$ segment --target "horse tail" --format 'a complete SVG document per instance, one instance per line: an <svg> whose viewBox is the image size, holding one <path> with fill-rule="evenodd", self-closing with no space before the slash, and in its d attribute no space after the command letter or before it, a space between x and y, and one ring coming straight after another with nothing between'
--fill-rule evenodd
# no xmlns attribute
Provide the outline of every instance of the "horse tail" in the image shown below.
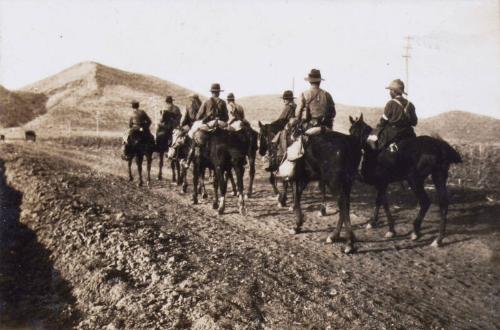
<svg viewBox="0 0 500 330"><path fill-rule="evenodd" d="M447 160L448 160L450 164L458 163L462 163L462 158L458 151L450 145L450 144L443 140L441 140L442 144L442 150L443 150Z"/></svg>

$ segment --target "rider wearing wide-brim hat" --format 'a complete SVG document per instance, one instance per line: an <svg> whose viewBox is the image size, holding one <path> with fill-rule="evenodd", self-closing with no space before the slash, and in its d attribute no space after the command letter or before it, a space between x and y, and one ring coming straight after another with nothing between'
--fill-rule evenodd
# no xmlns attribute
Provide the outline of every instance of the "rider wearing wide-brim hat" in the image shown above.
<svg viewBox="0 0 500 330"><path fill-rule="evenodd" d="M285 90L281 98L283 101L284 105L281 113L279 117L278 116L278 120L286 120L287 122L292 118L296 117L296 112L297 104L294 102L295 98L292 90Z"/></svg>
<svg viewBox="0 0 500 330"><path fill-rule="evenodd" d="M298 116L299 119L303 119L307 122L309 127L324 126L331 129L333 126L333 120L336 114L335 105L332 96L326 91L320 88L321 81L323 81L320 70L316 69L312 69L308 75L304 79L310 83L310 89L303 92L300 98L300 106Z"/></svg>
<svg viewBox="0 0 500 330"><path fill-rule="evenodd" d="M402 95L407 95L405 91L405 86L403 81L399 79L395 79L385 88L389 90L391 99L387 103L384 109L384 113L378 125L368 140L372 146L376 149L382 150L390 144L407 138L411 138L416 136L413 127L417 125L418 120L415 109L415 106L407 99Z"/></svg>

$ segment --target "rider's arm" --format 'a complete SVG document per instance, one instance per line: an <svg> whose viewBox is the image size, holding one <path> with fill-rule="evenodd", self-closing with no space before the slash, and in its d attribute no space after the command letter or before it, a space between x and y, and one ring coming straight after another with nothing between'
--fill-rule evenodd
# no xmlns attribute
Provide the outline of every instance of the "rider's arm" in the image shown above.
<svg viewBox="0 0 500 330"><path fill-rule="evenodd" d="M220 113L219 119L226 122L230 119L229 118L227 107L225 102L222 102L221 107L221 115Z"/></svg>
<svg viewBox="0 0 500 330"><path fill-rule="evenodd" d="M407 113L410 125L412 126L416 126L418 122L418 120L415 109L414 105L411 102L408 107L408 113Z"/></svg>
<svg viewBox="0 0 500 330"><path fill-rule="evenodd" d="M301 102L297 118L300 120L302 119L304 108L305 110L306 105L306 101L303 92L301 95Z"/></svg>
<svg viewBox="0 0 500 330"><path fill-rule="evenodd" d="M196 121L201 120L206 116L205 112L206 112L207 103L205 101L201 106L196 116Z"/></svg>
<svg viewBox="0 0 500 330"><path fill-rule="evenodd" d="M392 110L393 104L393 102L389 101L386 105L384 109L384 112L377 127L381 128L386 126L390 118L391 118L393 109Z"/></svg>
<svg viewBox="0 0 500 330"><path fill-rule="evenodd" d="M332 120L335 118L336 114L335 104L331 95L327 91L326 95L327 105L328 111L327 109L328 114L328 118Z"/></svg>

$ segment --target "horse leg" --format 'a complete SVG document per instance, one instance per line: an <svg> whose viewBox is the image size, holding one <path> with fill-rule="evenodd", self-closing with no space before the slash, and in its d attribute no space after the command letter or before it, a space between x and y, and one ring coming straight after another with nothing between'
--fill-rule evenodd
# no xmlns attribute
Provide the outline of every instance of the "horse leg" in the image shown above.
<svg viewBox="0 0 500 330"><path fill-rule="evenodd" d="M438 200L440 211L440 217L441 217L439 233L437 238L433 242L431 245L434 247L440 247L444 238L446 229L447 218L449 202L447 186L446 185L448 175L447 170L442 172L436 172L432 173L432 179L436 188L438 196Z"/></svg>
<svg viewBox="0 0 500 330"><path fill-rule="evenodd" d="M188 187L187 178L187 169L184 167L180 165L180 162L179 164L182 181L182 193L186 193L187 191L187 185Z"/></svg>
<svg viewBox="0 0 500 330"><path fill-rule="evenodd" d="M143 185L142 170L142 166L144 155L142 154L140 154L136 156L136 163L139 176L139 186L141 186Z"/></svg>
<svg viewBox="0 0 500 330"><path fill-rule="evenodd" d="M219 169L219 173L220 172L217 176L216 180L220 180L219 182L220 194L219 203L218 214L221 215L224 213L225 209L225 197L227 190L227 181L226 177L223 172Z"/></svg>
<svg viewBox="0 0 500 330"><path fill-rule="evenodd" d="M414 228L410 238L413 240L417 240L420 236L421 224L430 206L430 200L424 188L424 182L423 178L418 180L413 180L409 181L410 185L416 196L418 200L420 206L420 210L413 224Z"/></svg>
<svg viewBox="0 0 500 330"><path fill-rule="evenodd" d="M354 244L356 239L352 229L350 218L350 193L351 189L350 184L344 183L343 190L342 188L340 200L341 199L340 209L343 211L341 215L343 218L343 223L345 223L347 236L347 244L345 248L344 253L348 254L354 252L355 248Z"/></svg>
<svg viewBox="0 0 500 330"><path fill-rule="evenodd" d="M339 195L337 202L339 209L339 216L337 225L335 228L334 232L330 235L328 236L326 241L327 243L331 243L340 241L341 233L342 228L345 221L346 221L345 212L345 199L342 191ZM328 183L331 194L332 193L336 191L334 184L336 184L334 182L330 182Z"/></svg>
<svg viewBox="0 0 500 330"><path fill-rule="evenodd" d="M212 206L212 207L214 210L219 208L219 185L221 182L222 181L219 176L219 172L221 172L222 171L218 168L216 168L215 173L216 171L216 174L213 179L213 180L214 200ZM223 175L223 173L220 173L220 175Z"/></svg>
<svg viewBox="0 0 500 330"><path fill-rule="evenodd" d="M231 185L233 193L233 196L237 196L238 193L237 188L232 171L233 170L229 170L228 172L227 170L227 175L226 180L230 180Z"/></svg>
<svg viewBox="0 0 500 330"><path fill-rule="evenodd" d="M322 217L327 215L326 208L326 185L320 181L319 186L322 196L322 204L320 208L320 210L318 214L319 217Z"/></svg>
<svg viewBox="0 0 500 330"><path fill-rule="evenodd" d="M243 165L239 166L236 166L235 169L238 193L238 205L239 213L244 216L246 215L247 211L245 204L244 191L244 181L243 183L244 176L244 172L245 170Z"/></svg>
<svg viewBox="0 0 500 330"><path fill-rule="evenodd" d="M133 158L129 158L128 161L128 167L129 181L133 181L132 168Z"/></svg>
<svg viewBox="0 0 500 330"><path fill-rule="evenodd" d="M382 204L382 199L383 191L388 188L387 187L387 186L378 186L376 187L377 191L377 194L375 202L375 206L373 214L371 218L366 226L367 229L371 229L377 226L378 225L379 215L380 208Z"/></svg>
<svg viewBox="0 0 500 330"><path fill-rule="evenodd" d="M206 173L206 169L204 169L202 175L202 179L198 188L196 189L199 189L199 193L202 194L202 198L207 200L208 196L206 189L205 183ZM210 174L210 169L209 172ZM213 184L213 181L212 182Z"/></svg>
<svg viewBox="0 0 500 330"><path fill-rule="evenodd" d="M249 185L247 195L246 197L250 198L252 196L253 192L253 186L256 169L255 168L255 157L249 157Z"/></svg>
<svg viewBox="0 0 500 330"><path fill-rule="evenodd" d="M278 199L279 196L279 191L276 184L276 178L274 174L272 173L270 173L269 181L272 186L274 194Z"/></svg>
<svg viewBox="0 0 500 330"><path fill-rule="evenodd" d="M292 184L294 195L294 209L296 217L296 227L290 233L297 234L301 232L301 228L304 222L304 217L301 208L300 202L303 191L307 185L307 181L303 180L301 180L297 178L294 183L295 184Z"/></svg>
<svg viewBox="0 0 500 330"><path fill-rule="evenodd" d="M384 209L387 219L389 229L387 233L385 235L386 238L391 238L395 236L396 235L395 226L395 221L390 210L387 195L387 187L386 187L383 192L381 200L381 203Z"/></svg>
<svg viewBox="0 0 500 330"><path fill-rule="evenodd" d="M176 183L177 179L176 177L175 164L175 159L171 159L170 164L172 176L172 182L175 183Z"/></svg>
<svg viewBox="0 0 500 330"><path fill-rule="evenodd" d="M158 180L162 180L162 170L164 163L164 153L165 152L161 151L159 153L159 165Z"/></svg>
<svg viewBox="0 0 500 330"><path fill-rule="evenodd" d="M175 163L176 172L177 176L177 185L180 186L183 184L183 178L181 174L181 168L180 164L179 159L174 159Z"/></svg>
<svg viewBox="0 0 500 330"><path fill-rule="evenodd" d="M146 162L147 170L147 186L150 187L151 185L151 175L152 157L152 153L148 153L147 155L146 153Z"/></svg>
<svg viewBox="0 0 500 330"><path fill-rule="evenodd" d="M198 188L200 172L199 163L197 159L195 159L193 163L192 171L193 173L193 194L192 196L193 200L193 204L198 204Z"/></svg>
<svg viewBox="0 0 500 330"><path fill-rule="evenodd" d="M278 197L278 207L280 207L281 208L286 206L287 198L288 181L287 180L283 180L283 191L279 192Z"/></svg>

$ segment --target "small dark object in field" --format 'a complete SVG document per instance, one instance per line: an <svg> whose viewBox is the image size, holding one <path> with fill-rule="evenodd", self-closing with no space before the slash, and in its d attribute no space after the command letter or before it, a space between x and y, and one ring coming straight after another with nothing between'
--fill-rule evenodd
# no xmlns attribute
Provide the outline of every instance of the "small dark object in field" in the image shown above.
<svg viewBox="0 0 500 330"><path fill-rule="evenodd" d="M26 141L30 141L35 142L36 140L36 133L34 131L30 130L26 131L25 132L25 139Z"/></svg>
<svg viewBox="0 0 500 330"><path fill-rule="evenodd" d="M3 142L5 141L5 135L1 134L3 135L0 135L0 141Z"/></svg>

